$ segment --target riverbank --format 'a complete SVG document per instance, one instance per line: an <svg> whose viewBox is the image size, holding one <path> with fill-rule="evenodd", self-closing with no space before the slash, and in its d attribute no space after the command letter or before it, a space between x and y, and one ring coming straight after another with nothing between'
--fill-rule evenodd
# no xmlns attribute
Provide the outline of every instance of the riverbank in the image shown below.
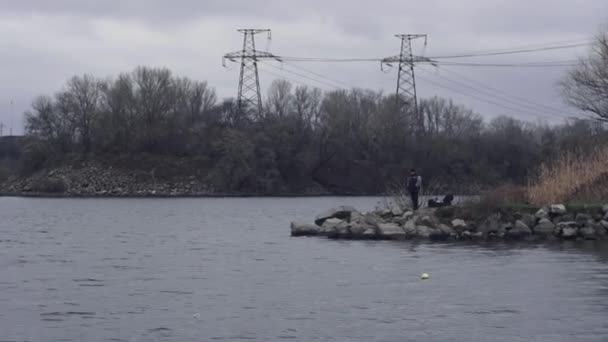
<svg viewBox="0 0 608 342"><path fill-rule="evenodd" d="M291 222L291 236L318 236L336 239L391 240L470 241L504 240L531 241L558 240L597 240L608 241L608 205L591 207L568 208L560 203L536 210L532 208L519 209L505 208L486 213L475 212L470 206L438 208L426 208L415 211L404 211L400 209L382 210L366 213L360 212L352 207L344 206L329 210L316 216L314 224Z"/></svg>

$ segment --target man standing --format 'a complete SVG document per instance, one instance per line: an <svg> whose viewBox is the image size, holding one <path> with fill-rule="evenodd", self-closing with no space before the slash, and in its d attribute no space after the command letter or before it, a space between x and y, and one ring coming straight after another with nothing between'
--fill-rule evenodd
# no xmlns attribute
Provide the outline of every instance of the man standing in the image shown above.
<svg viewBox="0 0 608 342"><path fill-rule="evenodd" d="M407 190L409 191L413 206L413 209L416 210L419 208L418 196L422 185L422 178L417 173L415 169L410 169L410 175L407 180Z"/></svg>

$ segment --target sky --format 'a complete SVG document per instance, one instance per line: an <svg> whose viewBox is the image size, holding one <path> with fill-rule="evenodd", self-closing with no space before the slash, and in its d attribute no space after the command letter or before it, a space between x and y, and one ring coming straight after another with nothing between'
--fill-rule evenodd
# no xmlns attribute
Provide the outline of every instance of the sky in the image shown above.
<svg viewBox="0 0 608 342"><path fill-rule="evenodd" d="M23 114L37 95L51 95L63 88L67 79L75 75L89 74L104 78L130 71L140 65L170 68L176 75L209 82L221 98L236 96L240 65L233 63L222 66L223 54L241 49L242 39L239 28L272 28L272 41L261 35L256 40L258 48L280 56L346 58L379 58L398 55L400 42L394 35L400 33L428 34L428 43L415 41L414 54L430 57L477 52L503 51L531 47L585 43L608 26L608 0L428 0L424 1L394 0L357 1L353 0L309 0L305 1L277 0L162 0L0 0L0 118L6 135L12 125L14 135L23 132ZM440 62L517 64L575 60L586 55L589 46L521 54L439 60L439 66L419 65L416 70L419 97L441 96L470 107L487 119L500 115L510 115L524 120L554 123L577 113L565 105L560 96L558 83L570 67L481 67L447 65ZM393 93L396 87L397 69L388 67L381 71L379 62L330 63L326 62L292 62L288 64L266 61L260 67L262 97L273 79L284 78L293 82L330 90L341 87L356 87Z"/></svg>

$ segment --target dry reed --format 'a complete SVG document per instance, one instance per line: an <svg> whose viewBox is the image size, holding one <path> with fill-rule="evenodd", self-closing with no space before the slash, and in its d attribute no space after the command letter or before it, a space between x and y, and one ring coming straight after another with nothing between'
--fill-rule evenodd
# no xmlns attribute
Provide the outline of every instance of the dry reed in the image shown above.
<svg viewBox="0 0 608 342"><path fill-rule="evenodd" d="M528 185L527 194L528 199L531 203L539 205L545 205L553 203L567 203L575 198L585 200L584 189L593 189L593 185L604 179L608 173L608 146L597 147L592 153L568 152L561 155L557 160L547 163L543 163L540 167L536 176Z"/></svg>

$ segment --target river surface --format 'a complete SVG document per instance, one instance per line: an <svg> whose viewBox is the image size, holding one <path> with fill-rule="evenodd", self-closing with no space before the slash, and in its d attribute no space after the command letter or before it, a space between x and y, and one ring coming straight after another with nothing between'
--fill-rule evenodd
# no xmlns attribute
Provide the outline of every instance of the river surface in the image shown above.
<svg viewBox="0 0 608 342"><path fill-rule="evenodd" d="M290 220L311 221L318 212L340 204L351 204L363 210L373 209L378 198L148 199L44 199L0 198L0 341L396 341L565 341L608 341L608 247L584 242L548 246L525 244L498 244L482 245L397 242L332 241L320 238L289 237ZM430 280L419 279L422 272L430 273Z"/></svg>

